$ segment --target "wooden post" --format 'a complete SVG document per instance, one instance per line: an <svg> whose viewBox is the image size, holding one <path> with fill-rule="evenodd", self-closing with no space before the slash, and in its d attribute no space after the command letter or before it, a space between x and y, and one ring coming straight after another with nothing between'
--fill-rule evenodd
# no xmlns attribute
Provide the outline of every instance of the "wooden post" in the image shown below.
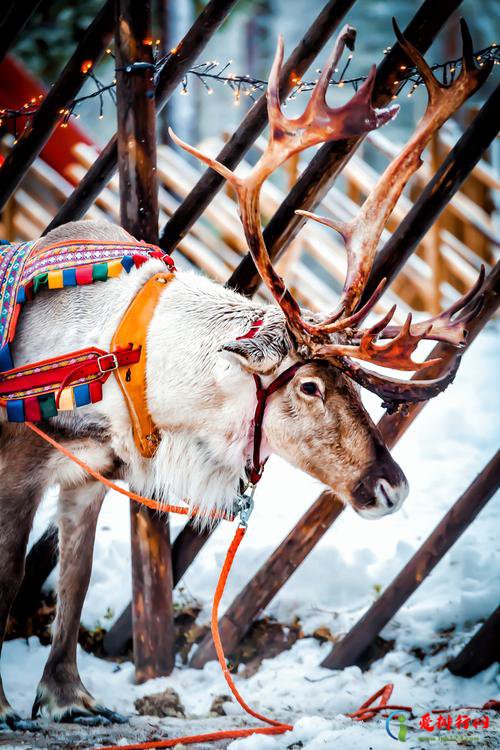
<svg viewBox="0 0 500 750"><path fill-rule="evenodd" d="M414 251L429 228L461 186L497 135L498 129L497 114L500 108L500 85L498 85L481 109L472 123L449 153L438 171L427 185L416 202L388 241L376 256L373 268L359 305L365 304L382 278L387 278L389 285L396 276Z"/></svg>
<svg viewBox="0 0 500 750"><path fill-rule="evenodd" d="M496 662L500 662L500 605L492 614L456 657L447 663L447 668L455 675L463 677L472 677L490 666Z"/></svg>
<svg viewBox="0 0 500 750"><path fill-rule="evenodd" d="M296 209L313 210L326 194L345 164L362 142L364 137L340 140L324 144L308 165L295 185L269 222L264 232L264 238L271 259L277 259L304 224L304 218L295 214ZM422 53L427 50L440 29L450 15L460 4L461 0L444 0L438 4L433 0L425 0L403 33ZM374 106L381 107L389 102L400 84L394 83L399 79L401 65L407 63L407 58L397 42L379 65L372 100ZM251 296L260 285L260 278L251 257L248 253L230 277L229 285L239 291Z"/></svg>
<svg viewBox="0 0 500 750"><path fill-rule="evenodd" d="M333 494L325 491L306 512L301 518L283 544L294 549L293 565L289 565L285 554L271 556L230 606L219 624L226 653L230 653L239 640L243 636L259 613L264 609L276 593L274 579L279 579L281 587L305 558L312 548L308 546L301 547L301 540L310 533L310 529L318 515L323 517L324 527L316 532L319 539L342 512L342 508L327 522L328 514L331 508ZM486 280L482 290L484 297L483 307L480 313L471 323L468 337L465 347L468 348L480 331L493 316L499 304L500 262ZM378 424L382 436L388 447L392 448L427 402L410 405L408 417L403 417L399 414L391 415L384 415ZM441 344L434 347L428 358L433 358L446 354L446 359L441 363L425 371L428 378L436 377L447 368L451 358L457 356L456 351ZM206 637L199 646L200 654L196 651L192 659L193 665L200 667L213 656L210 639ZM234 620L234 613L237 609L239 616L236 630Z"/></svg>
<svg viewBox="0 0 500 750"><path fill-rule="evenodd" d="M172 546L172 570L174 587L179 583L190 564L195 558L210 536L214 529L199 531L194 528L193 524L190 520L177 536ZM105 636L103 643L106 654L113 656L123 655L132 637L132 605L129 603L113 626Z"/></svg>
<svg viewBox="0 0 500 750"><path fill-rule="evenodd" d="M87 77L88 65L94 67L113 37L114 12L114 0L108 0L91 24L53 87L49 90L40 107L28 123L15 145L9 153L0 169L0 212L18 186L49 139L54 129L62 118L60 113L71 104Z"/></svg>
<svg viewBox="0 0 500 750"><path fill-rule="evenodd" d="M426 578L441 559L468 527L500 486L500 452L497 452L460 498L445 515L435 529L383 593L340 642L336 643L330 653L321 665L331 669L342 669L355 663L382 629Z"/></svg>
<svg viewBox="0 0 500 750"><path fill-rule="evenodd" d="M116 0L116 32L118 155L120 182L120 208L122 226L138 239L153 243L157 242L158 224L158 189L156 167L156 138L150 0L144 0L140 4L132 0ZM133 502L131 508L133 614L133 635L136 678L138 682L170 673L174 665L174 644L171 553L167 521L165 517ZM133 69L134 63L144 63L145 68Z"/></svg>
<svg viewBox="0 0 500 750"><path fill-rule="evenodd" d="M282 102L293 88L292 73L299 77L306 72L312 61L328 40L355 0L330 0L306 32L302 39L285 62L280 80L280 97ZM224 178L211 169L207 169L181 204L172 215L161 233L160 245L167 252L171 252L186 234L224 184ZM267 123L267 104L263 94L247 113L238 128L215 158L229 168L234 169L263 130Z"/></svg>
<svg viewBox="0 0 500 750"><path fill-rule="evenodd" d="M40 4L41 0L23 0L23 3L18 0L12 0L8 3L8 7L3 9L3 17L0 26L0 64Z"/></svg>
<svg viewBox="0 0 500 750"><path fill-rule="evenodd" d="M160 112L188 70L238 0L210 0L163 67L158 79L155 94L156 110ZM80 183L63 205L45 230L44 234L57 226L80 218L85 214L101 191L107 184L116 171L117 161L117 139L116 134L107 144Z"/></svg>

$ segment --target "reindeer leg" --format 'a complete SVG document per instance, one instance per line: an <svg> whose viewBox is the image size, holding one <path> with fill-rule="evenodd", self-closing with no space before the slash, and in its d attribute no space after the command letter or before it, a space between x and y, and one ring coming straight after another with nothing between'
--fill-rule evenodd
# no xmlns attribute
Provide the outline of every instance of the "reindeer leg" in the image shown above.
<svg viewBox="0 0 500 750"><path fill-rule="evenodd" d="M43 493L44 488L42 479L43 453L39 452L35 462L28 446L23 446L18 432L2 424L0 428L0 468L2 480L0 484L0 652L2 647L9 611L23 579L27 543L35 512ZM36 728L36 723L24 720L13 710L6 698L0 676L0 730L23 730Z"/></svg>
<svg viewBox="0 0 500 750"><path fill-rule="evenodd" d="M60 571L57 614L51 651L39 685L31 717L36 717L40 709L45 710L54 721L71 722L89 725L108 724L112 722L125 722L125 718L97 703L83 685L78 672L76 658L78 631L82 607L90 580L96 524L106 489L95 481L78 488L62 490L59 501Z"/></svg>

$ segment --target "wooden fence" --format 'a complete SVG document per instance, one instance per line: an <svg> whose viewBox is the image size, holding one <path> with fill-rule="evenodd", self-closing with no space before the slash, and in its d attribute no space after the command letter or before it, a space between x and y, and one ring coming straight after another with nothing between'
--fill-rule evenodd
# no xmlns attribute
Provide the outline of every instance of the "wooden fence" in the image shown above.
<svg viewBox="0 0 500 750"><path fill-rule="evenodd" d="M210 253L211 236L203 223L194 224L213 201L222 206L227 196L217 195L225 181L209 169L181 195L162 187L158 194L154 165L157 158L160 178L162 161L174 158L168 149L156 151L155 118L204 47L236 4L236 0L210 0L163 66L154 89L150 68L118 73L118 133L93 162L89 163L73 191L59 179L52 185L60 204L55 216L46 208L47 229L84 216L118 211L114 171L119 167L120 214L123 225L138 236L156 242L159 207L169 216L157 240L168 253L179 247L185 258L205 258L205 270L218 277L231 269L227 284L249 296L258 291L259 276L230 221L219 232L226 240L223 254ZM500 92L497 88L453 149L448 136L434 145L431 161L415 183L413 201L406 204L377 258L367 293L385 276L395 283L392 294L402 295L403 266L414 261L418 248L439 282L421 288L407 304L437 309L443 297L441 282L445 267L458 289L466 284L480 257L491 266L483 288L484 306L472 324L468 344L476 337L498 308L499 268L492 265L492 223L459 188L470 174L484 189L493 187L494 178L481 158L495 137ZM189 522L170 546L167 526L143 510L132 510L132 559L134 600L105 638L107 652L116 654L133 633L137 679L169 673L173 664L172 590L211 534L198 534ZM114 28L120 70L128 60L150 63L151 48L143 42L150 36L151 12L148 0L139 7L131 0L118 0L110 27L110 3L106 3L43 104L44 111L18 139L0 170L0 204L4 209L4 227L13 232L36 229L37 199L29 194L28 185L51 178L36 157L60 119L58 107L70 102L81 82L76 67L91 47L97 59ZM358 152L364 138L353 138L323 145L300 174L287 195L270 195L273 211L264 234L269 253L276 261L296 238L304 220L294 213L297 208L312 210L323 200L326 205L341 195L336 187L328 194L341 170L351 179L352 197L360 198L371 177ZM344 509L332 492L324 491L226 611L220 630L228 653ZM286 63L283 73L282 97L286 95L289 70L304 72L356 0L328 1ZM470 522L498 484L497 456L457 504L461 515L441 521L447 539L437 548L432 536L415 555L425 557L430 546L434 549L433 565ZM325 662L326 667L352 662L406 598L389 587L379 611L370 610ZM405 30L406 37L424 53L447 20L460 5L460 0L424 0ZM233 169L251 148L259 148L258 138L266 124L265 102L261 95L219 153L218 159ZM378 66L373 101L379 107L391 100L398 87L398 72L407 59L396 42ZM425 404L410 405L407 415L385 415L379 425L388 445L393 446ZM53 559L54 534L51 529L30 554L21 596L32 596L36 565L47 546ZM456 355L447 347L439 344L430 356L443 355L444 363L428 369L426 377L433 377ZM307 268L306 257L313 245L308 235L301 240L295 263L302 273ZM195 652L191 663L199 667L214 655L208 639ZM370 136L371 145L391 154L392 145L379 134ZM415 586L412 569L404 575L406 596ZM453 232L453 220L468 228L468 238ZM0 33L0 58L16 33L7 38ZM138 190L131 196L126 188L132 173ZM300 294L312 297L318 289L305 286ZM426 231L438 221L438 230L425 239ZM12 25L22 26L14 13ZM443 211L448 204L446 223Z"/></svg>

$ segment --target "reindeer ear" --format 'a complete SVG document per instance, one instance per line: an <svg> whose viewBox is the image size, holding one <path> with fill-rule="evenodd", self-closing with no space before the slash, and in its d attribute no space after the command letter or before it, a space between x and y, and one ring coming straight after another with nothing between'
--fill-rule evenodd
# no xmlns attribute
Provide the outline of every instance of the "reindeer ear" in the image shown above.
<svg viewBox="0 0 500 750"><path fill-rule="evenodd" d="M261 374L270 373L279 366L285 357L290 353L291 343L282 318L273 315L271 320L267 315L257 333L251 337L242 337L223 345L220 350L223 355L232 362L237 361L244 369Z"/></svg>

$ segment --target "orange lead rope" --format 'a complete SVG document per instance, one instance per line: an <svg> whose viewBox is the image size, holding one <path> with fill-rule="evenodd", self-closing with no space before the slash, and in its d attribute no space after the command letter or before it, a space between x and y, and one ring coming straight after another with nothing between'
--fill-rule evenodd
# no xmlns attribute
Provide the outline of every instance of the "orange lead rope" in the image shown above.
<svg viewBox="0 0 500 750"><path fill-rule="evenodd" d="M253 717L265 722L268 726L262 726L231 730L223 730L209 733L127 745L111 746L103 747L98 750L148 750L156 748L168 748L183 745L221 740L242 738L256 734L274 735L281 734L293 730L292 726L267 717L252 709L245 701L235 686L233 679L228 669L219 632L218 623L219 604L225 589L226 582L237 551L246 531L246 526L239 525L227 553L219 578L213 602L211 620L211 629L218 660L227 683L234 697L246 712Z"/></svg>

